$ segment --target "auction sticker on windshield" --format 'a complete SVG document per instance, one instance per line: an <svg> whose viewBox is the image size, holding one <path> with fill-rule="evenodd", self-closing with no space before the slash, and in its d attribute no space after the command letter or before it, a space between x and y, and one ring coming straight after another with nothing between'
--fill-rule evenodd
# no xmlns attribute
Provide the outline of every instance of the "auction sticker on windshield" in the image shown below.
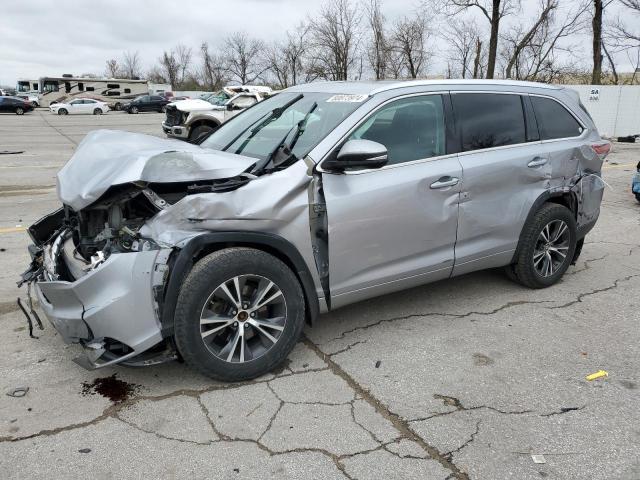
<svg viewBox="0 0 640 480"><path fill-rule="evenodd" d="M335 95L326 100L326 102L362 102L367 99L368 95L364 94L338 94L340 95Z"/></svg>

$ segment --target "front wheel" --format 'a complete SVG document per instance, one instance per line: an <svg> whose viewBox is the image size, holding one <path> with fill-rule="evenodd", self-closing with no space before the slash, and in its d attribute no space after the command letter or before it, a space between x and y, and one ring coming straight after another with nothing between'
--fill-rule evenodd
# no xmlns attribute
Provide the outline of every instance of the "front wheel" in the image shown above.
<svg viewBox="0 0 640 480"><path fill-rule="evenodd" d="M16 115L23 115L24 113L24 109L20 107L17 107L15 111Z"/></svg>
<svg viewBox="0 0 640 480"><path fill-rule="evenodd" d="M139 112L138 108L134 106L129 109L129 113L133 114L137 114Z"/></svg>
<svg viewBox="0 0 640 480"><path fill-rule="evenodd" d="M159 113L166 113L166 106L162 106L159 111Z"/></svg>
<svg viewBox="0 0 640 480"><path fill-rule="evenodd" d="M39 106L37 102L34 101L32 102L31 103L34 109L38 107Z"/></svg>
<svg viewBox="0 0 640 480"><path fill-rule="evenodd" d="M200 260L188 275L180 290L175 312L175 339L177 347L186 363L201 373L215 379L227 381L244 381L269 372L285 360L301 336L305 317L305 303L303 293L297 278L285 263L265 252L249 248L228 248L213 253Z"/></svg>
<svg viewBox="0 0 640 480"><path fill-rule="evenodd" d="M58 115L67 115L68 113L68 111L66 109L62 108L61 107L58 111Z"/></svg>
<svg viewBox="0 0 640 480"><path fill-rule="evenodd" d="M122 104L118 102L114 106L115 111L121 111L122 109Z"/></svg>
<svg viewBox="0 0 640 480"><path fill-rule="evenodd" d="M517 262L512 267L512 271L515 275L515 279L524 285L533 288L544 288L555 284L563 275L573 260L577 242L577 236L576 223L572 212L563 205L550 203L544 205L525 226L521 243L518 248Z"/></svg>
<svg viewBox="0 0 640 480"><path fill-rule="evenodd" d="M94 115L101 115L103 113L101 109L99 108L95 108L93 112Z"/></svg>

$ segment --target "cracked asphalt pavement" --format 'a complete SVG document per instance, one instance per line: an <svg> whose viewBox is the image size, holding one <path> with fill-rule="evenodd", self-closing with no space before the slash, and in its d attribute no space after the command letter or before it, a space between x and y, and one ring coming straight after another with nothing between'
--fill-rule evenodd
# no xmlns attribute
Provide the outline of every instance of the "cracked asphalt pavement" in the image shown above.
<svg viewBox="0 0 640 480"><path fill-rule="evenodd" d="M481 272L370 300L324 315L297 346L282 369L248 383L218 384L175 363L141 369L115 368L87 372L72 362L80 349L66 345L46 322L37 340L27 337L26 324L16 305L16 278L28 264L26 226L55 207L55 174L89 130L111 128L161 135L159 114L58 117L39 111L26 116L0 115L0 149L24 152L0 157L0 401L0 470L2 479L55 478L149 478L440 479L640 479L640 206L630 193L630 179L640 155L640 146L615 144L604 170L607 187L599 224L587 237L582 255L557 286L535 292L512 283L498 271ZM5 392L21 386L30 388L24 397L7 396ZM588 382L585 376L603 368L609 376ZM534 463L531 455L543 455L546 463Z"/></svg>

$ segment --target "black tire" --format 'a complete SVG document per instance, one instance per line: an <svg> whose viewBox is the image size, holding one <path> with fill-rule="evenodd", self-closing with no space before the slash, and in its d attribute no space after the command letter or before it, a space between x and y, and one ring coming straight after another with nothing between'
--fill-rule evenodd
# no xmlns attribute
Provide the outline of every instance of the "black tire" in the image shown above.
<svg viewBox="0 0 640 480"><path fill-rule="evenodd" d="M99 108L95 108L93 112L94 115L101 115L103 113L101 109Z"/></svg>
<svg viewBox="0 0 640 480"><path fill-rule="evenodd" d="M297 277L282 261L263 251L249 248L227 248L207 255L196 264L183 282L178 298L175 313L175 342L180 353L186 363L202 374L218 380L229 381L242 381L251 379L271 371L285 360L301 336L305 321L305 302L302 290ZM212 353L203 341L200 320L203 309L218 286L239 275L259 275L273 282L281 290L286 310L284 326L276 342L257 358L242 362L229 362Z"/></svg>
<svg viewBox="0 0 640 480"><path fill-rule="evenodd" d="M15 110L16 115L23 115L25 112L23 108L21 107L17 107Z"/></svg>
<svg viewBox="0 0 640 480"><path fill-rule="evenodd" d="M159 111L159 113L166 113L166 106L162 106Z"/></svg>
<svg viewBox="0 0 640 480"><path fill-rule="evenodd" d="M122 104L118 102L114 106L114 110L117 111L121 111L122 109Z"/></svg>
<svg viewBox="0 0 640 480"><path fill-rule="evenodd" d="M576 223L572 212L563 205L548 203L541 207L524 227L523 232L517 252L517 259L515 264L511 266L516 280L527 287L536 289L549 287L557 282L565 272L573 260L577 242ZM541 244L541 234L544 228L553 222L563 222L567 228L566 253L564 258L555 268L552 274L546 276L540 273L534 265L534 253Z"/></svg>
<svg viewBox="0 0 640 480"><path fill-rule="evenodd" d="M31 103L34 109L38 107L39 106L37 102L34 101L32 102Z"/></svg>
<svg viewBox="0 0 640 480"><path fill-rule="evenodd" d="M131 108L127 111L131 114L138 114L139 112L138 108L134 106L133 107L129 107Z"/></svg>
<svg viewBox="0 0 640 480"><path fill-rule="evenodd" d="M201 125L192 129L189 135L189 142L193 143L197 141L205 135L209 134L215 130L215 128L209 125Z"/></svg>
<svg viewBox="0 0 640 480"><path fill-rule="evenodd" d="M58 115L67 115L68 113L68 111L66 109L62 108L61 107L58 111Z"/></svg>

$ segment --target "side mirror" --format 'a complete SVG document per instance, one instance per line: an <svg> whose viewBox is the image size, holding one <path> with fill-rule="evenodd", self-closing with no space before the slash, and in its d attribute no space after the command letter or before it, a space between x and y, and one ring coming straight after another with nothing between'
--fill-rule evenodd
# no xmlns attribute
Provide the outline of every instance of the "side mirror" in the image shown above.
<svg viewBox="0 0 640 480"><path fill-rule="evenodd" d="M327 159L322 164L322 168L329 170L343 171L347 169L373 169L382 167L387 163L388 159L387 149L384 145L370 140L354 139L346 142L340 150L335 159Z"/></svg>

